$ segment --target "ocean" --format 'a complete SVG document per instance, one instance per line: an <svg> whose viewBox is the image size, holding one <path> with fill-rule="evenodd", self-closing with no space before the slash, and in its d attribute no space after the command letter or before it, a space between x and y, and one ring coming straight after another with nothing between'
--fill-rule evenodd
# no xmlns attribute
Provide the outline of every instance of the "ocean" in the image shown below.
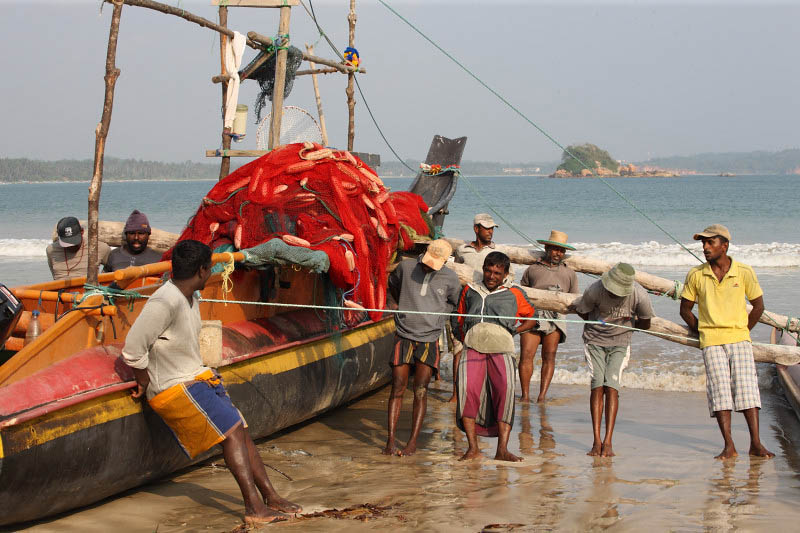
<svg viewBox="0 0 800 533"><path fill-rule="evenodd" d="M472 239L472 217L479 212L491 212L500 226L495 233L495 242L530 247L529 240L548 238L551 228L566 232L577 253L592 255L610 262L626 261L653 274L679 281L699 261L597 179L552 179L541 177L462 177L443 230L448 237ZM676 178L611 178L606 181L702 259L701 247L691 239L692 234L712 223L723 223L732 230L731 256L754 267L764 290L767 310L796 317L799 313L797 299L800 276L800 235L796 228L796 195L792 193L796 176L693 176ZM0 282L11 287L50 279L44 252L57 219L68 214L86 219L87 183L0 184ZM134 208L147 214L153 227L179 233L214 181L105 182L102 191L100 219L124 221ZM634 336L631 362L623 383L628 388L676 391L704 391L705 381L700 351L638 333ZM554 383L585 384L589 380L580 339L581 324L570 323L566 343L560 346ZM657 315L681 323L677 301L652 295ZM406 190L412 181L408 177L385 180L392 190ZM754 341L768 342L770 329L760 324L753 333ZM595 280L579 273L581 291ZM516 280L520 278L525 267L514 267Z"/></svg>

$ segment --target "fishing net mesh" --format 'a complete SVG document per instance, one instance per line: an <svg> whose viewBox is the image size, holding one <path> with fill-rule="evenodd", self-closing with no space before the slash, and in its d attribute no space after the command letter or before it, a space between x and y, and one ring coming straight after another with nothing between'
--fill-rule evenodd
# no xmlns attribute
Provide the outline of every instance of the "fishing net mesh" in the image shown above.
<svg viewBox="0 0 800 533"><path fill-rule="evenodd" d="M193 239L209 244L214 249L229 243L239 250L252 248L276 238L289 245L324 252L330 263L328 274L332 283L343 291L343 298L372 309L383 309L386 299L387 267L397 250L410 250L418 238L430 238L432 234L426 203L416 194L405 192L389 192L375 172L358 158L345 151L337 151L309 142L281 146L230 174L211 189L178 240ZM372 312L370 318L379 319L380 312Z"/></svg>
<svg viewBox="0 0 800 533"><path fill-rule="evenodd" d="M322 136L320 127L316 120L308 111L296 106L284 106L281 119L281 127L280 140L275 144L288 144L308 141L322 144ZM271 112L260 121L257 131L256 138L257 149L262 150L268 149L269 133L272 115Z"/></svg>
<svg viewBox="0 0 800 533"><path fill-rule="evenodd" d="M248 77L257 81L261 89L255 100L256 123L261 122L261 114L263 109L267 104L267 100L272 101L274 92L276 63L277 53L261 51L251 62L251 64L259 60L264 55L271 53L272 55ZM301 50L293 46L289 46L287 52L286 74L284 92L284 98L288 97L292 89L297 71L303 60L303 54Z"/></svg>

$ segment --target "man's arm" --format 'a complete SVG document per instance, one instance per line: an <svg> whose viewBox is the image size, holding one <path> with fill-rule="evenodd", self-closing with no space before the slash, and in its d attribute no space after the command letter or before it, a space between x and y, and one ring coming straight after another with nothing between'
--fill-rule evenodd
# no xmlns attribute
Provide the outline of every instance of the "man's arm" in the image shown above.
<svg viewBox="0 0 800 533"><path fill-rule="evenodd" d="M651 324L651 320L650 318L642 319L637 318L634 323L634 327L640 329L646 330L650 329Z"/></svg>
<svg viewBox="0 0 800 533"><path fill-rule="evenodd" d="M698 330L698 320L692 311L695 304L695 302L682 297L680 307L680 315L683 319L687 325L690 331L697 332Z"/></svg>
<svg viewBox="0 0 800 533"><path fill-rule="evenodd" d="M532 330L536 326L538 322L537 320L522 320L521 324L516 330L516 334L520 334L526 331Z"/></svg>
<svg viewBox="0 0 800 533"><path fill-rule="evenodd" d="M763 296L759 296L751 301L752 308L748 316L748 329L752 330L760 318L764 311L765 307L763 301Z"/></svg>
<svg viewBox="0 0 800 533"><path fill-rule="evenodd" d="M133 398L138 398L142 397L145 393L150 382L149 374L146 369L132 368L136 380L137 386L131 393Z"/></svg>

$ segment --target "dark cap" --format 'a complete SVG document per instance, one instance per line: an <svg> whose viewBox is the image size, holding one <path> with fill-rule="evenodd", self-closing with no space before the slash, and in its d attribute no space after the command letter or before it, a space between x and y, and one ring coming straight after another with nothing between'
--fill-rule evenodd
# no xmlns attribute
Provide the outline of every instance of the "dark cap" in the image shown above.
<svg viewBox="0 0 800 533"><path fill-rule="evenodd" d="M135 209L128 218L124 227L124 233L133 232L145 232L149 234L151 233L151 228L148 219L146 215Z"/></svg>
<svg viewBox="0 0 800 533"><path fill-rule="evenodd" d="M70 216L60 219L57 225L57 231L59 244L63 247L71 247L80 245L82 241L81 226L77 218Z"/></svg>

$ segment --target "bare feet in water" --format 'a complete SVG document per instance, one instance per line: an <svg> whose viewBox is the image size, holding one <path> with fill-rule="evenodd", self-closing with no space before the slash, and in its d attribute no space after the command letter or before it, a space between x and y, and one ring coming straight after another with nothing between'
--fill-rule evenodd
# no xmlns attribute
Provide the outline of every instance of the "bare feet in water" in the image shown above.
<svg viewBox="0 0 800 533"><path fill-rule="evenodd" d="M285 521L289 519L289 515L267 508L264 512L260 513L248 514L245 515L244 520L245 524L249 527L258 527L258 526L272 523Z"/></svg>
<svg viewBox="0 0 800 533"><path fill-rule="evenodd" d="M715 455L715 459L719 459L723 460L739 456L737 452L733 446L726 446L721 453L716 456Z"/></svg>
<svg viewBox="0 0 800 533"><path fill-rule="evenodd" d="M384 449L380 452L384 455L397 455L397 449L396 449L394 441L388 441Z"/></svg>
<svg viewBox="0 0 800 533"><path fill-rule="evenodd" d="M538 405L539 404L542 404L546 402L546 397L541 395L539 396L538 396L536 401Z"/></svg>
<svg viewBox="0 0 800 533"><path fill-rule="evenodd" d="M749 455L753 456L769 458L774 458L775 454L766 449L762 444L755 445L751 444L750 450L749 451Z"/></svg>
<svg viewBox="0 0 800 533"><path fill-rule="evenodd" d="M398 457L399 456L409 456L413 455L416 451L417 450L416 443L413 443L409 442L403 449L397 452Z"/></svg>
<svg viewBox="0 0 800 533"><path fill-rule="evenodd" d="M594 443L593 446L587 454L589 456L600 456L602 451L602 447L600 443Z"/></svg>
<svg viewBox="0 0 800 533"><path fill-rule="evenodd" d="M524 395L520 397L519 401L522 403L530 403L531 401L531 399L529 395Z"/></svg>
<svg viewBox="0 0 800 533"><path fill-rule="evenodd" d="M603 457L614 457L615 455L613 451L611 443L605 444L605 442L602 446L600 456Z"/></svg>
<svg viewBox="0 0 800 533"><path fill-rule="evenodd" d="M466 453L459 459L459 461L472 460L481 457L480 451L476 449L475 450L471 449L468 449Z"/></svg>
<svg viewBox="0 0 800 533"><path fill-rule="evenodd" d="M278 496L265 500L265 503L269 509L283 513L292 514L296 514L302 512L302 507L284 498Z"/></svg>
<svg viewBox="0 0 800 533"><path fill-rule="evenodd" d="M496 453L495 460L499 460L513 462L519 462L523 460L523 458L513 454L507 450L498 450Z"/></svg>

